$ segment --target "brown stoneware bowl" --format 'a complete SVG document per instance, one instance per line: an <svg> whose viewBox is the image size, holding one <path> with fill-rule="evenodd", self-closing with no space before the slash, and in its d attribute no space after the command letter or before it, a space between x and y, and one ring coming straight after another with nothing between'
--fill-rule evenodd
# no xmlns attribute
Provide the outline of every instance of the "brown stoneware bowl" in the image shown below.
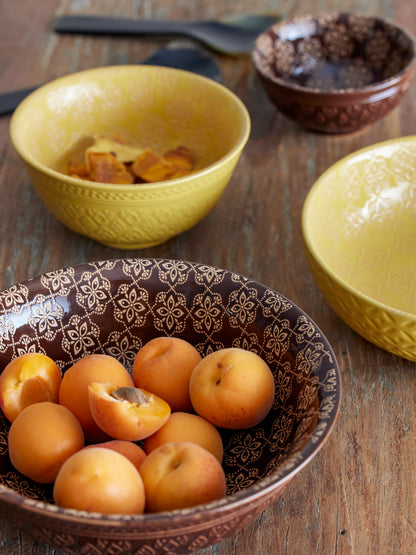
<svg viewBox="0 0 416 555"><path fill-rule="evenodd" d="M293 477L312 460L324 444L332 430L339 410L341 394L340 374L334 354L324 335L304 312L281 294L257 282L226 270L184 261L156 259L120 259L90 263L49 272L11 287L0 293L0 370L15 356L30 351L40 351L52 357L63 373L75 361L92 352L106 353L117 358L130 370L136 353L143 344L155 336L166 335L184 338L194 344L203 356L221 347L236 346L256 352L269 364L275 377L276 391L274 405L264 421L252 429L228 432L221 430L225 452L223 463L227 480L227 496L221 500L187 509L144 515L106 515L59 508L52 503L51 487L34 483L13 469L8 457L7 440L9 424L2 415L0 423L0 516L34 536L36 540L72 554L119 553L153 554L190 552L215 543L246 526L274 500Z"/></svg>
<svg viewBox="0 0 416 555"><path fill-rule="evenodd" d="M356 131L386 115L397 105L407 90L414 70L415 50L415 39L393 21L358 13L319 13L312 15L303 15L275 24L258 37L251 57L260 80L269 98L283 114L309 129L322 132L338 134Z"/></svg>

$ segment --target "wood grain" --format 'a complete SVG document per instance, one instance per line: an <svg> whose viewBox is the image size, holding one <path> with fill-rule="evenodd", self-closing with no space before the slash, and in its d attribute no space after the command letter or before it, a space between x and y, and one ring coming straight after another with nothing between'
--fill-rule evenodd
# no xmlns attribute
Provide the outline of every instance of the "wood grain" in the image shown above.
<svg viewBox="0 0 416 555"><path fill-rule="evenodd" d="M364 146L395 137L416 133L415 81L399 107L381 121L358 133L340 137L315 134L301 129L278 113L267 99L253 71L249 57L232 58L216 55L223 72L225 85L242 98L253 120L250 139L224 196L210 214L194 228L160 246L138 251L124 251L107 248L66 229L48 213L33 190L8 136L9 117L0 118L0 289L48 270L92 260L133 256L177 258L207 263L247 275L283 293L311 315L332 343L343 377L343 405L334 432L318 456L288 485L279 499L248 528L215 546L196 552L195 555L268 554L416 554L416 482L415 475L416 377L414 364L374 347L346 326L329 308L312 280L303 255L300 217L304 198L317 177L338 159ZM284 2L253 0L224 0L220 3L186 0L149 0L144 2L123 0L2 0L0 7L0 92L43 82L74 71L107 64L138 63L163 44L162 40L66 36L56 36L51 30L51 20L57 15L78 13L174 19L203 19L233 12L278 9L285 16L324 9L363 12L391 17L415 34L416 30L416 4L407 0L291 0ZM0 522L0 552L5 554L64 555L63 551L39 545L4 520Z"/></svg>

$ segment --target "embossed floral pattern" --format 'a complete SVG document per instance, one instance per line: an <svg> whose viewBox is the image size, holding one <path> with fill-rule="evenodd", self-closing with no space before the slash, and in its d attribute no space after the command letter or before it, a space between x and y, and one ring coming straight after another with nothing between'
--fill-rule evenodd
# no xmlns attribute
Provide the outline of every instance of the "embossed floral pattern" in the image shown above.
<svg viewBox="0 0 416 555"><path fill-rule="evenodd" d="M0 303L4 308L6 310L11 310L14 312L18 312L25 303L27 299L27 288L24 286L20 286L16 285L11 287L6 291L0 294Z"/></svg>
<svg viewBox="0 0 416 555"><path fill-rule="evenodd" d="M56 292L54 293L65 295L69 288L73 282L71 269L67 270L61 269L56 271L47 273L40 278L45 285L45 286L50 288L51 292Z"/></svg>
<svg viewBox="0 0 416 555"><path fill-rule="evenodd" d="M71 356L74 361L82 357L93 352L99 348L99 327L91 323L89 319L74 315L69 320L68 325L63 332L62 343L63 349Z"/></svg>
<svg viewBox="0 0 416 555"><path fill-rule="evenodd" d="M132 515L114 517L94 514L87 520L75 511L65 511L51 504L51 489L33 483L13 470L7 456L7 438L8 424L3 417L0 424L0 509L7 506L8 496L13 495L15 510L8 513L20 527L31 521L32 531L39 540L64 548L69 553L85 553L133 551L138 554L172 553L201 548L218 541L251 521L278 493L291 476L316 454L330 432L338 413L340 400L340 376L332 351L325 338L308 316L280 294L252 280L227 271L195 263L152 259L124 259L91 263L46 274L0 294L0 363L2 367L12 358L24 352L39 350L54 358L63 373L75 361L90 352L104 352L118 359L130 371L137 352L146 341L158 335L174 335L191 341L203 355L223 347L238 346L255 352L267 360L275 376L276 394L272 410L261 424L249 430L231 431L222 430L228 496L214 503L212 510L204 506L183 510L172 516ZM71 514L71 525L62 517ZM37 513L36 520L31 520L32 509Z"/></svg>
<svg viewBox="0 0 416 555"><path fill-rule="evenodd" d="M144 322L149 309L148 300L148 292L143 288L134 287L123 284L119 289L114 299L115 306L114 311L115 317L121 321L125 320L132 325L142 325Z"/></svg>

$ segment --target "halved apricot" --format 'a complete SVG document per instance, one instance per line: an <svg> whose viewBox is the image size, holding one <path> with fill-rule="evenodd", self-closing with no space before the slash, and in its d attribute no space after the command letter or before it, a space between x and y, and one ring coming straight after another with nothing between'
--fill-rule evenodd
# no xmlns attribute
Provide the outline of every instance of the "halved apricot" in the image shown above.
<svg viewBox="0 0 416 555"><path fill-rule="evenodd" d="M171 411L170 406L164 400L153 394L134 387L121 387L108 383L92 383L88 386L89 404L92 416L99 427L112 438L133 441L142 440L155 432L168 420Z"/></svg>
<svg viewBox="0 0 416 555"><path fill-rule="evenodd" d="M0 377L0 406L7 419L12 422L24 408L31 404L46 401L57 402L59 389L62 378L60 371L54 361L49 357L40 353L26 353L12 360L4 369Z"/></svg>

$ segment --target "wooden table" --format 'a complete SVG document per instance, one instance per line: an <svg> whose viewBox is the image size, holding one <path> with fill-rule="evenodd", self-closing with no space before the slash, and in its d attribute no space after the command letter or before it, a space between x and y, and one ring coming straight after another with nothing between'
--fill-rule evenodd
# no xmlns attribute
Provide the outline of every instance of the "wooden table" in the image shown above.
<svg viewBox="0 0 416 555"><path fill-rule="evenodd" d="M416 425L416 379L415 364L382 351L357 335L336 316L314 285L303 254L300 216L305 195L319 175L337 160L363 146L416 132L416 84L415 80L400 106L381 121L360 132L345 136L327 136L305 131L281 115L269 103L255 75L249 57L230 58L216 55L223 71L224 83L244 101L252 117L252 133L229 187L213 211L193 229L160 246L140 251L121 251L102 246L63 227L46 210L35 193L8 137L9 117L0 118L0 289L48 270L92 260L130 256L175 258L207 263L247 275L285 294L312 317L326 334L336 353L343 378L343 404L334 432L319 455L286 488L279 499L248 528L221 543L196 553L230 555L261 554L416 554L416 443L413 429ZM0 0L0 91L38 84L74 71L107 64L138 63L164 43L160 40L67 36L53 34L50 24L54 16L72 13L107 14L146 18L203 19L237 11L280 9L284 16L321 9L365 12L390 17L416 33L416 3L410 0L310 0L279 2L268 0L225 0L215 3L208 0L148 0L140 3L126 0ZM0 522L0 552L4 554L64 555L59 551L40 545L6 522Z"/></svg>

